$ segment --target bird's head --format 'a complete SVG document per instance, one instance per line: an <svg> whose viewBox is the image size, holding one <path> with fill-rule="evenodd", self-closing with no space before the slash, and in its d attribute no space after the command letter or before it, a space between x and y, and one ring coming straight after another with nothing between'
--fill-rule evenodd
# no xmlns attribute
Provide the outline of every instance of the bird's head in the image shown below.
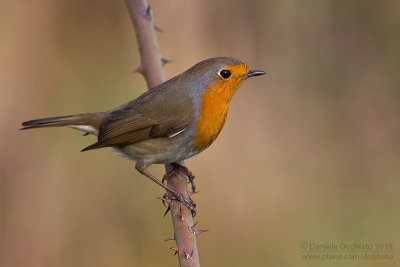
<svg viewBox="0 0 400 267"><path fill-rule="evenodd" d="M205 60L195 65L187 71L185 72L185 76L190 78L191 80L190 84L194 85L196 91L215 93L219 97L223 99L230 100L242 81L251 77L257 76L265 74L265 71L255 70L250 70L246 64L237 59L226 57L219 57Z"/></svg>

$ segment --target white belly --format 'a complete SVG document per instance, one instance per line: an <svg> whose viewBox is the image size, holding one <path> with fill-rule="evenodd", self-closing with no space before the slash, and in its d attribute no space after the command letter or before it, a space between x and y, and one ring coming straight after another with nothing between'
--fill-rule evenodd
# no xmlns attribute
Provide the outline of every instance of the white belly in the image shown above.
<svg viewBox="0 0 400 267"><path fill-rule="evenodd" d="M128 159L138 161L143 161L149 163L149 164L158 163L164 164L176 162L189 158L199 153L201 151L194 151L193 146L191 141L186 142L181 138L155 138L119 148L114 148L114 151L117 155L128 158Z"/></svg>

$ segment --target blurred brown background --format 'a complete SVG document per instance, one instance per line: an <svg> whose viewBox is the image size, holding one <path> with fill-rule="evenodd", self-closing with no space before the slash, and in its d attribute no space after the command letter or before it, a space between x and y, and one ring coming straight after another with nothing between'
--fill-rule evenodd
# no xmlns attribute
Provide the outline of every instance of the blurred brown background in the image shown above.
<svg viewBox="0 0 400 267"><path fill-rule="evenodd" d="M235 56L255 68L267 71L269 75L251 79L242 85L232 102L226 126L217 140L207 151L185 162L196 175L196 183L201 193L193 197L198 204L198 228L212 230L198 238L202 266L399 266L400 184L400 1L295 1L239 0L205 1L150 1L157 25L165 31L158 35L162 56L175 61L164 68L168 79L203 59L218 56ZM164 192L135 171L133 162L117 157L108 149L79 153L80 149L94 142L94 136L82 137L79 131L58 128L19 132L20 123L28 119L110 109L142 94L147 89L143 77L131 74L140 61L134 33L124 1L89 1L67 0L18 1L2 0L0 4L0 148L0 266L177 266L177 260L168 248L174 244L161 242L172 233L171 219L162 217L164 209L157 199ZM304 242L326 243L342 241L352 243L392 242L395 247L392 260L303 260L300 245ZM150 170L160 178L163 173L163 166L153 166Z"/></svg>

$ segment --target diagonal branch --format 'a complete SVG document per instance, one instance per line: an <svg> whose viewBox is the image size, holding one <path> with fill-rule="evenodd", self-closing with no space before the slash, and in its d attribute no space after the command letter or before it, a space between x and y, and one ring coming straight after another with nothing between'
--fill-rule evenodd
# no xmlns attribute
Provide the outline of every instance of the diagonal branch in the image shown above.
<svg viewBox="0 0 400 267"><path fill-rule="evenodd" d="M162 59L159 52L157 40L155 32L155 26L152 17L152 12L150 7L145 0L126 0L129 13L134 26L141 56L141 66L136 70L142 73L145 77L149 88L153 88L165 80L162 68ZM175 239L177 246L170 248L177 252L179 259L180 267L195 267L200 266L196 240L196 237L199 232L194 227L193 219L191 213L188 208L177 201L169 201L174 230L174 235L167 240ZM174 172L168 179L167 185L187 198L188 196L187 182L185 176L180 172ZM169 173L174 168L170 165L166 165L166 169Z"/></svg>

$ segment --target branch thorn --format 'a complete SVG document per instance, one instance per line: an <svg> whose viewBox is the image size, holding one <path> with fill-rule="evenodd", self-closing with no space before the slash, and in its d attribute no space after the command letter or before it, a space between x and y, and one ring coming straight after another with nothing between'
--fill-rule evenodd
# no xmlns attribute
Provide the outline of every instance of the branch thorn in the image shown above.
<svg viewBox="0 0 400 267"><path fill-rule="evenodd" d="M184 250L185 258L187 260L193 260L194 259L193 254L194 254L194 250L192 250L192 252L190 254L185 252Z"/></svg>
<svg viewBox="0 0 400 267"><path fill-rule="evenodd" d="M142 65L140 66L136 69L133 71L132 70L132 74L139 73L144 74L144 69Z"/></svg>
<svg viewBox="0 0 400 267"><path fill-rule="evenodd" d="M183 213L181 205L180 206L180 220L181 222L185 222L186 221L186 217Z"/></svg>
<svg viewBox="0 0 400 267"><path fill-rule="evenodd" d="M161 58L162 66L163 66L169 63L172 63L174 60L167 59L163 58Z"/></svg>
<svg viewBox="0 0 400 267"><path fill-rule="evenodd" d="M166 207L165 204L165 202L169 204L170 206L172 202L170 199L167 199L163 197L157 197L157 199L161 200L164 206Z"/></svg>
<svg viewBox="0 0 400 267"><path fill-rule="evenodd" d="M172 236L171 236L164 240L164 242L168 241L175 240L175 238L173 234Z"/></svg>
<svg viewBox="0 0 400 267"><path fill-rule="evenodd" d="M161 200L165 208L166 206L167 208L163 216L164 218L166 215L170 210L170 206L172 202L170 199L166 199L165 196L167 195L162 196L164 197L157 197L157 199ZM165 204L166 202L168 205L167 207Z"/></svg>
<svg viewBox="0 0 400 267"><path fill-rule="evenodd" d="M193 226L188 226L188 230L192 233L196 235L195 236L199 235L201 233L209 231L210 230L200 230L195 228L195 226L196 226L198 222L197 221L194 225L193 223Z"/></svg>
<svg viewBox="0 0 400 267"><path fill-rule="evenodd" d="M154 29L159 32L162 33L164 32L163 29L154 24Z"/></svg>
<svg viewBox="0 0 400 267"><path fill-rule="evenodd" d="M207 232L211 230L202 230L194 229L194 233L196 236L196 237L200 234L204 232Z"/></svg>
<svg viewBox="0 0 400 267"><path fill-rule="evenodd" d="M144 12L142 13L145 19L146 18L147 20L151 20L151 8L149 4L146 9L142 11Z"/></svg>
<svg viewBox="0 0 400 267"><path fill-rule="evenodd" d="M175 247L170 247L171 250L175 251L174 255L175 255L179 252L179 248L177 244Z"/></svg>

